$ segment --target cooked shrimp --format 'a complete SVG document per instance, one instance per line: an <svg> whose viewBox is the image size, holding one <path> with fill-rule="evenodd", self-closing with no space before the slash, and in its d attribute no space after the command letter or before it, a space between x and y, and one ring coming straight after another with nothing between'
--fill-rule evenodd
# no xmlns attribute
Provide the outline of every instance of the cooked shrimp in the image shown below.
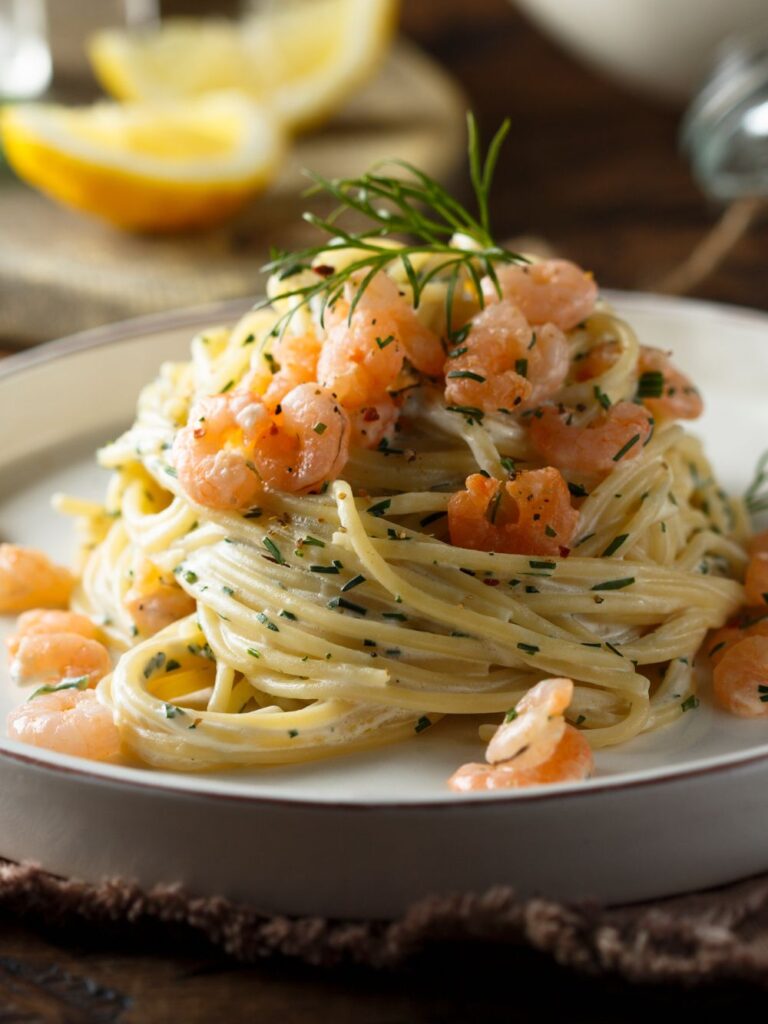
<svg viewBox="0 0 768 1024"><path fill-rule="evenodd" d="M751 605L768 605L768 552L758 552L751 555L747 568L745 579L745 595L747 603Z"/></svg>
<svg viewBox="0 0 768 1024"><path fill-rule="evenodd" d="M642 407L630 402L619 402L584 426L568 425L572 414L569 410L553 406L545 406L531 419L530 436L532 443L546 461L561 468L578 473L606 473L620 463L637 457L651 437L654 422L649 412Z"/></svg>
<svg viewBox="0 0 768 1024"><path fill-rule="evenodd" d="M93 690L62 689L58 691L37 696L9 713L7 719L7 730L10 737L18 741L62 753L94 760L108 760L120 754L120 735L109 709L100 702Z"/></svg>
<svg viewBox="0 0 768 1024"><path fill-rule="evenodd" d="M144 560L139 568L134 574L133 582L123 598L123 605L141 634L152 635L174 622L192 613L196 607L196 601L189 595L171 578L164 575L148 560Z"/></svg>
<svg viewBox="0 0 768 1024"><path fill-rule="evenodd" d="M688 378L672 364L668 353L656 348L641 346L638 367L639 374L661 374L661 396L643 398L643 404L656 419L693 419L699 417L703 410L703 403L699 392Z"/></svg>
<svg viewBox="0 0 768 1024"><path fill-rule="evenodd" d="M271 413L292 388L304 383L317 381L317 364L322 342L314 335L309 333L298 335L287 333L283 337L274 339L269 349L257 354L252 370L242 384L261 397Z"/></svg>
<svg viewBox="0 0 768 1024"><path fill-rule="evenodd" d="M478 550L526 554L565 555L577 528L580 513L572 507L566 482L558 470L548 467L519 473L513 480L502 482L476 473L467 478L465 491L456 492L448 502L448 519L451 544Z"/></svg>
<svg viewBox="0 0 768 1024"><path fill-rule="evenodd" d="M768 717L768 636L751 636L737 642L728 649L713 670L713 690L716 701L722 708L742 717Z"/></svg>
<svg viewBox="0 0 768 1024"><path fill-rule="evenodd" d="M447 404L479 407L487 412L521 410L552 396L563 384L569 369L569 345L561 329L550 323L534 329L511 302L501 301L487 307L474 318L466 338L445 363L446 386L445 395Z"/></svg>
<svg viewBox="0 0 768 1024"><path fill-rule="evenodd" d="M376 448L382 441L391 439L399 416L400 408L390 396L385 396L377 402L364 406L350 414L352 444L366 448Z"/></svg>
<svg viewBox="0 0 768 1024"><path fill-rule="evenodd" d="M338 393L343 402L347 396L340 390L335 378L346 381L350 379L344 372L345 358L364 367L366 372L359 375L359 386L369 386L375 389L366 391L359 400L361 405L367 398L374 398L396 378L405 355L417 370L430 375L438 375L442 369L444 353L439 337L421 323L412 307L400 293L395 283L382 271L369 282L348 323L350 305L361 279L359 274L347 286L344 297L326 312L327 337L319 360L318 379ZM374 348L387 354L387 358L378 359ZM400 365L392 372L397 362L396 356L400 356Z"/></svg>
<svg viewBox="0 0 768 1024"><path fill-rule="evenodd" d="M75 583L73 575L67 569L54 565L45 554L35 549L5 543L0 545L0 614L21 612L38 607L55 608L66 607Z"/></svg>
<svg viewBox="0 0 768 1024"><path fill-rule="evenodd" d="M503 298L512 302L529 322L536 325L552 323L564 331L570 330L592 314L597 297L597 288L592 275L570 261L559 259L549 259L528 265L507 265L497 268L497 274ZM491 279L487 277L482 280L483 293L487 301L491 303L498 301L499 297Z"/></svg>
<svg viewBox="0 0 768 1024"><path fill-rule="evenodd" d="M91 640L98 640L100 636L98 628L88 617L74 612L61 610L34 609L24 613L18 618L14 634L6 638L6 645L11 656L15 655L22 639L27 636L63 633L75 634Z"/></svg>
<svg viewBox="0 0 768 1024"><path fill-rule="evenodd" d="M289 392L271 415L260 399L242 390L201 399L191 410L188 423L175 437L172 456L181 485L194 502L213 508L246 508L254 504L264 490L308 491L339 474L347 459L349 439L349 419L332 394L315 384L301 384Z"/></svg>
<svg viewBox="0 0 768 1024"><path fill-rule="evenodd" d="M111 670L111 661L106 647L98 641L75 633L58 633L26 635L20 638L15 648L10 665L10 677L19 684L46 684L57 683L63 680L87 677L89 686L93 686Z"/></svg>
<svg viewBox="0 0 768 1024"><path fill-rule="evenodd" d="M545 679L532 688L516 706L514 717L502 724L491 739L486 752L487 764L467 764L458 769L450 779L448 785L456 791L490 790L500 788L518 788L532 785L581 780L592 774L594 764L591 749L583 734L565 722L563 714L572 700L573 686L571 679Z"/></svg>

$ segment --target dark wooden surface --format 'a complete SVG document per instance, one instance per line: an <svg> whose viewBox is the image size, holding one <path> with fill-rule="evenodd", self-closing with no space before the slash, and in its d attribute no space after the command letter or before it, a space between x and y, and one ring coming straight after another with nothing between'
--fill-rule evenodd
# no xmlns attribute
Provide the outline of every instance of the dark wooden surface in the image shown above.
<svg viewBox="0 0 768 1024"><path fill-rule="evenodd" d="M700 1022L746 1013L757 993L731 985L688 994L665 988L635 988L620 982L579 978L526 951L491 949L442 949L399 972L319 971L282 961L242 967L201 946L183 943L170 949L145 935L121 940L6 919L0 923L0 1021L75 1024L133 1024L262 1021L376 1024L489 1021L645 1022L653 1017L681 1011ZM405 0L405 30L455 73L467 92L485 130L490 133L506 115L512 117L512 135L502 158L494 201L496 226L501 236L532 232L592 268L603 286L647 288L686 256L718 216L693 184L675 143L680 112L632 95L576 64L534 30L502 0ZM729 258L697 291L703 297L768 308L768 295L763 284L768 248L765 231L758 227L734 249Z"/></svg>

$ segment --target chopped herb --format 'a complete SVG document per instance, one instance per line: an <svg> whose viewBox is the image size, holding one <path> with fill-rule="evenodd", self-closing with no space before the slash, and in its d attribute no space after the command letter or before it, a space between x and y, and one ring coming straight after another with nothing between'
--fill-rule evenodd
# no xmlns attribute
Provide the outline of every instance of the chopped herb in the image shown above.
<svg viewBox="0 0 768 1024"><path fill-rule="evenodd" d="M515 372L523 377L527 377L528 367L528 358L520 358L515 361Z"/></svg>
<svg viewBox="0 0 768 1024"><path fill-rule="evenodd" d="M681 703L681 708L683 712L695 709L700 705L700 700L696 695L692 694Z"/></svg>
<svg viewBox="0 0 768 1024"><path fill-rule="evenodd" d="M267 615L261 612L257 612L256 615L257 620L268 629L272 631L279 632L279 628L269 619Z"/></svg>
<svg viewBox="0 0 768 1024"><path fill-rule="evenodd" d="M294 729L290 729L289 731L288 729L288 734L289 738L294 738L298 736L299 734L299 730Z"/></svg>
<svg viewBox="0 0 768 1024"><path fill-rule="evenodd" d="M628 578L623 578L605 581L594 585L591 588L592 591L608 590L617 590L626 587L635 583L635 577L626 577Z"/></svg>
<svg viewBox="0 0 768 1024"><path fill-rule="evenodd" d="M391 499L387 498L368 507L367 511L370 515L378 517L379 516L383 516L386 511L391 507Z"/></svg>
<svg viewBox="0 0 768 1024"><path fill-rule="evenodd" d="M322 422L318 422L313 428L314 432L321 436L327 428L326 424Z"/></svg>
<svg viewBox="0 0 768 1024"><path fill-rule="evenodd" d="M363 642L363 646L369 647L373 647L377 646L377 642L373 640L369 639L364 639Z"/></svg>
<svg viewBox="0 0 768 1024"><path fill-rule="evenodd" d="M639 400L649 398L659 398L663 395L664 379L663 374L659 371L649 371L642 373L639 379L635 398Z"/></svg>
<svg viewBox="0 0 768 1024"><path fill-rule="evenodd" d="M453 350L448 353L448 358L453 359L465 354L468 350L467 346L463 346Z"/></svg>
<svg viewBox="0 0 768 1024"><path fill-rule="evenodd" d="M504 487L498 487L494 495L490 501L486 511L486 517L490 523L495 523L496 518L501 501L504 495Z"/></svg>
<svg viewBox="0 0 768 1024"><path fill-rule="evenodd" d="M540 592L535 586L531 585L525 585L525 593L532 594L536 594Z"/></svg>
<svg viewBox="0 0 768 1024"><path fill-rule="evenodd" d="M596 399L605 411L606 410L610 409L612 404L608 395L602 391L599 385L594 385L593 391Z"/></svg>
<svg viewBox="0 0 768 1024"><path fill-rule="evenodd" d="M222 592L229 596L234 596L235 592L233 588L227 585L222 585Z"/></svg>
<svg viewBox="0 0 768 1024"><path fill-rule="evenodd" d="M545 528L545 532L546 536L551 537L556 537L557 533L548 523Z"/></svg>
<svg viewBox="0 0 768 1024"><path fill-rule="evenodd" d="M243 513L243 518L250 519L254 519L259 518L263 515L263 511L259 506L254 506Z"/></svg>
<svg viewBox="0 0 768 1024"><path fill-rule="evenodd" d="M88 675L69 679L54 685L44 685L36 689L27 700L30 700L38 696L70 689L85 690L90 682Z"/></svg>
<svg viewBox="0 0 768 1024"><path fill-rule="evenodd" d="M325 542L317 538L308 535L302 539L299 543L304 546L310 546L325 547Z"/></svg>
<svg viewBox="0 0 768 1024"><path fill-rule="evenodd" d="M219 393L223 394L230 390L234 386L235 382L234 379L230 379L224 386Z"/></svg>
<svg viewBox="0 0 768 1024"><path fill-rule="evenodd" d="M202 718L197 718L187 727L189 730L193 730L197 728L199 724L203 721Z"/></svg>
<svg viewBox="0 0 768 1024"><path fill-rule="evenodd" d="M515 720L518 716L518 711L514 708L510 708L505 714L504 719L504 723L508 723Z"/></svg>
<svg viewBox="0 0 768 1024"><path fill-rule="evenodd" d="M578 726L582 724L586 721L586 717L582 714L580 714L575 721L575 725Z"/></svg>
<svg viewBox="0 0 768 1024"><path fill-rule="evenodd" d="M193 643L187 644L187 649L192 655L206 658L210 660L214 660L214 653L207 642L201 645Z"/></svg>
<svg viewBox="0 0 768 1024"><path fill-rule="evenodd" d="M578 547L585 543L594 537L596 533L592 532L583 537L576 543L575 547Z"/></svg>
<svg viewBox="0 0 768 1024"><path fill-rule="evenodd" d="M760 702L768 702L768 686L759 684L757 688L759 696Z"/></svg>
<svg viewBox="0 0 768 1024"><path fill-rule="evenodd" d="M605 641L605 647L618 656L623 658L624 656L618 648L609 642Z"/></svg>
<svg viewBox="0 0 768 1024"><path fill-rule="evenodd" d="M323 565L309 565L309 571L317 573L334 574L339 574L339 569L334 565L325 566Z"/></svg>
<svg viewBox="0 0 768 1024"><path fill-rule="evenodd" d="M187 713L182 709L170 703L164 703L165 718L170 719L180 716L183 716Z"/></svg>
<svg viewBox="0 0 768 1024"><path fill-rule="evenodd" d="M516 473L516 466L515 461L511 458L507 457L503 457L499 460L502 467L508 474L513 475Z"/></svg>
<svg viewBox="0 0 768 1024"><path fill-rule="evenodd" d="M487 378L479 374L472 371L451 371L446 376L447 379L468 379L480 383L486 382Z"/></svg>
<svg viewBox="0 0 768 1024"><path fill-rule="evenodd" d="M166 663L166 654L162 651L158 651L147 662L143 670L144 679L149 679L155 671L159 670Z"/></svg>
<svg viewBox="0 0 768 1024"><path fill-rule="evenodd" d="M164 467L164 472L168 475L174 478L178 477L177 471L175 467L169 466ZM150 500L154 500L154 498L149 494Z"/></svg>
<svg viewBox="0 0 768 1024"><path fill-rule="evenodd" d="M253 333L249 333L246 337L242 343L243 347L252 344L255 340L255 336Z"/></svg>
<svg viewBox="0 0 768 1024"><path fill-rule="evenodd" d="M166 674L181 668L181 664L178 660L174 659L169 659L166 663L165 668Z"/></svg>
<svg viewBox="0 0 768 1024"><path fill-rule="evenodd" d="M415 732L419 733L430 727L432 723L429 717L425 716L421 716L418 720L415 726Z"/></svg>
<svg viewBox="0 0 768 1024"><path fill-rule="evenodd" d="M527 347L529 351L534 348L537 342L537 335L535 331L532 331L531 339Z"/></svg>
<svg viewBox="0 0 768 1024"><path fill-rule="evenodd" d="M522 643L517 643L517 648L530 655L537 654L540 650L539 646Z"/></svg>
<svg viewBox="0 0 768 1024"><path fill-rule="evenodd" d="M193 584L198 581L198 575L193 571L189 570L184 573L184 578L188 583Z"/></svg>
<svg viewBox="0 0 768 1024"><path fill-rule="evenodd" d="M258 659L262 656L259 651L253 648L247 648L247 653L251 656Z"/></svg>
<svg viewBox="0 0 768 1024"><path fill-rule="evenodd" d="M715 645L707 652L707 656L711 658L712 656L726 646L726 641L721 641Z"/></svg>
<svg viewBox="0 0 768 1024"><path fill-rule="evenodd" d="M588 492L582 485L577 483L569 482L568 485L568 489L572 496L577 497L584 497L588 496Z"/></svg>
<svg viewBox="0 0 768 1024"><path fill-rule="evenodd" d="M425 527L438 520L447 516L447 511L439 511L428 514L420 520L420 526Z"/></svg>
<svg viewBox="0 0 768 1024"><path fill-rule="evenodd" d="M376 343L379 349L383 349L395 341L394 335L389 335L383 339L379 337L376 337Z"/></svg>
<svg viewBox="0 0 768 1024"><path fill-rule="evenodd" d="M279 612L280 617L282 617L292 621L296 621L297 617L294 613L288 610L284 609Z"/></svg>
<svg viewBox="0 0 768 1024"><path fill-rule="evenodd" d="M286 563L277 546L271 538L266 537L262 540L264 545L279 565L285 565Z"/></svg>
<svg viewBox="0 0 768 1024"><path fill-rule="evenodd" d="M328 603L328 607L333 609L338 608L349 610L363 616L367 614L368 609L362 606L352 602L343 597L334 597Z"/></svg>
<svg viewBox="0 0 768 1024"><path fill-rule="evenodd" d="M399 612L382 612L382 618L403 621L407 621L407 615Z"/></svg>
<svg viewBox="0 0 768 1024"><path fill-rule="evenodd" d="M627 442L626 442L612 458L614 462L619 462L640 439L640 434L636 434Z"/></svg>
<svg viewBox="0 0 768 1024"><path fill-rule="evenodd" d="M353 589L366 581L366 577L362 574L358 574L341 587L341 592L345 593Z"/></svg>
<svg viewBox="0 0 768 1024"><path fill-rule="evenodd" d="M529 566L533 569L538 569L553 570L557 568L557 563L550 561L529 560Z"/></svg>
<svg viewBox="0 0 768 1024"><path fill-rule="evenodd" d="M625 533L616 536L602 553L601 557L609 557L617 551L628 538L629 534Z"/></svg>
<svg viewBox="0 0 768 1024"><path fill-rule="evenodd" d="M455 405L457 406L446 406L446 411L455 412L463 415L469 419L470 423L474 420L481 424L484 417L484 411L476 407Z"/></svg>

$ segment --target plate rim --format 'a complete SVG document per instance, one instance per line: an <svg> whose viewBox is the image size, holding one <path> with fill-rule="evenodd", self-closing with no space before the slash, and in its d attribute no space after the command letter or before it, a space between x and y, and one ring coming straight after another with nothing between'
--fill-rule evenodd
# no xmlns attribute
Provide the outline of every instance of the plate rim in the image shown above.
<svg viewBox="0 0 768 1024"><path fill-rule="evenodd" d="M505 793L455 794L448 800L381 801L272 796L227 791L225 782L210 788L197 788L193 781L207 773L181 772L177 774L183 785L134 777L143 769L129 765L100 765L107 772L88 770L79 758L47 751L35 754L26 746L0 736L0 757L51 772L78 776L100 784L186 796L195 799L223 799L251 805L305 809L335 808L346 811L422 811L474 806L504 807L519 802L538 802L655 786L750 766L768 760L768 745L764 750L723 755L713 763L693 760L688 768L657 769L650 777L592 779L586 784L563 784ZM259 298L245 296L176 309L150 313L83 330L10 355L0 361L0 381L71 356L151 334L208 325L212 322L238 317L252 309ZM619 289L603 289L600 294L619 307L626 306L676 315L714 316L736 326L761 324L768 329L768 310L689 297Z"/></svg>

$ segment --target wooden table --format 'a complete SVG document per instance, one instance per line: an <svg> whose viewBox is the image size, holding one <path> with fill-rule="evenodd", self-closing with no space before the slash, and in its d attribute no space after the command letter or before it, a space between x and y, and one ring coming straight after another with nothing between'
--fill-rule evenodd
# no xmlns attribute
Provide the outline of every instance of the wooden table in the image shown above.
<svg viewBox="0 0 768 1024"><path fill-rule="evenodd" d="M320 971L281 961L244 968L187 941L171 949L144 933L127 942L103 934L59 932L54 927L5 920L0 928L0 1021L75 1024L133 1024L260 1021L401 1024L483 1021L645 1022L656 1015L683 1010L693 1019L719 1019L745 1009L751 994L732 985L684 995L669 989L638 989L617 981L593 981L568 974L533 954L505 949L444 948L400 972ZM636 97L577 65L536 32L503 0L405 0L404 28L460 78L487 134L506 116L512 117L512 136L501 159L494 201L496 227L500 237L534 232L591 268L606 287L647 288L686 256L719 215L694 186L676 143L679 112ZM753 230L697 292L704 297L768 308L768 295L763 286L768 247L765 231Z"/></svg>

